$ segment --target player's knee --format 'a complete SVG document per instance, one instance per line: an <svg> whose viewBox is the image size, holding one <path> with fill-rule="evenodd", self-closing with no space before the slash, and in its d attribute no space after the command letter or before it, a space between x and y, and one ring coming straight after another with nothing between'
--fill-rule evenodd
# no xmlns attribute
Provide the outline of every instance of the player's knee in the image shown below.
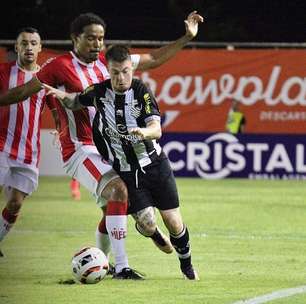
<svg viewBox="0 0 306 304"><path fill-rule="evenodd" d="M174 209L170 210L160 211L161 215L163 219L164 223L171 234L177 234L181 232L184 226L181 215L177 209Z"/></svg>
<svg viewBox="0 0 306 304"><path fill-rule="evenodd" d="M145 236L149 236L153 235L157 228L155 215L153 207L149 207L139 211L135 214L133 214L133 216L136 222L136 228L138 232Z"/></svg>
<svg viewBox="0 0 306 304"><path fill-rule="evenodd" d="M102 193L102 196L106 198L107 200L122 201L127 201L128 197L128 192L125 184L120 178L116 178L109 182L107 186L105 188Z"/></svg>
<svg viewBox="0 0 306 304"><path fill-rule="evenodd" d="M111 199L118 201L127 201L128 197L128 192L126 186L123 181L118 179L114 185L113 186L112 197Z"/></svg>
<svg viewBox="0 0 306 304"><path fill-rule="evenodd" d="M20 210L22 206L23 199L19 199L14 197L12 197L8 200L7 204L7 208L11 214L17 214Z"/></svg>
<svg viewBox="0 0 306 304"><path fill-rule="evenodd" d="M26 194L20 191L15 189L11 189L10 194L8 198L7 205L7 209L13 214L17 214L21 208L23 202L26 196Z"/></svg>

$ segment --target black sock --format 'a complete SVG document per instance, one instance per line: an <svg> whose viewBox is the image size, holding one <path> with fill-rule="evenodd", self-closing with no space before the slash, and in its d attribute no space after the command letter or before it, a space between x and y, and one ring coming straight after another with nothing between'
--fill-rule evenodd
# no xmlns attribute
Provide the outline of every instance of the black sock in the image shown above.
<svg viewBox="0 0 306 304"><path fill-rule="evenodd" d="M153 235L150 236L150 238L151 238L157 243L162 246L165 246L166 244L166 243L164 239L161 235L157 228L156 229Z"/></svg>
<svg viewBox="0 0 306 304"><path fill-rule="evenodd" d="M189 240L189 234L188 230L186 226L185 225L183 230L180 234L176 235L171 235L170 233L170 240L172 244L176 251L180 261L180 265L181 269L185 269L191 266L191 254Z"/></svg>

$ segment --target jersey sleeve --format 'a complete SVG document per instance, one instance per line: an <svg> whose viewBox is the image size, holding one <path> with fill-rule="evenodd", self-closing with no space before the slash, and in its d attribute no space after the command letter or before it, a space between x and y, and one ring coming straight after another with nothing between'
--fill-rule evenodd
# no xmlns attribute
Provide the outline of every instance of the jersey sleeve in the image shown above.
<svg viewBox="0 0 306 304"><path fill-rule="evenodd" d="M46 104L47 106L51 111L57 108L56 103L57 105L57 100L54 96L50 95L46 95Z"/></svg>
<svg viewBox="0 0 306 304"><path fill-rule="evenodd" d="M37 72L36 76L42 84L43 83L47 84L54 87L55 87L59 84L58 77L59 75L56 60L56 58L51 58L44 63L39 72Z"/></svg>
<svg viewBox="0 0 306 304"><path fill-rule="evenodd" d="M3 91L4 91L4 85L5 81L4 80L3 69L0 65L0 92Z"/></svg>
<svg viewBox="0 0 306 304"><path fill-rule="evenodd" d="M136 70L139 64L140 60L140 55L138 54L132 54L131 57L132 64L133 70Z"/></svg>
<svg viewBox="0 0 306 304"><path fill-rule="evenodd" d="M81 104L81 105L86 106L95 106L96 108L96 99L97 95L95 87L97 86L93 85L90 85L92 86L87 87L83 92L79 94L78 99Z"/></svg>
<svg viewBox="0 0 306 304"><path fill-rule="evenodd" d="M156 120L160 121L160 111L155 97L150 89L142 82L140 82L139 96L142 105L141 110L141 116L143 120L147 123L152 120Z"/></svg>

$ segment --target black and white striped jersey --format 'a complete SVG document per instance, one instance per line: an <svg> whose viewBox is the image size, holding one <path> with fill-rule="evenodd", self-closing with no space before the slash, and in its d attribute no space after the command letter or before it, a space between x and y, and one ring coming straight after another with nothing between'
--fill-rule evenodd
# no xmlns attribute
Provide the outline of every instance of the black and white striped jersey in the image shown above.
<svg viewBox="0 0 306 304"><path fill-rule="evenodd" d="M145 127L148 122L152 120L160 120L160 112L156 101L151 91L145 86L143 82L137 79L133 79L132 84L129 90L122 94L115 93L112 89L110 79L101 83L92 85L79 95L79 102L85 106L95 106L98 110L94 119L93 128L94 142L102 156L108 161L113 164L114 169L119 172L130 171L147 166L155 160L161 153L161 148L156 140L140 140L137 136L129 134L129 129L136 127Z"/></svg>

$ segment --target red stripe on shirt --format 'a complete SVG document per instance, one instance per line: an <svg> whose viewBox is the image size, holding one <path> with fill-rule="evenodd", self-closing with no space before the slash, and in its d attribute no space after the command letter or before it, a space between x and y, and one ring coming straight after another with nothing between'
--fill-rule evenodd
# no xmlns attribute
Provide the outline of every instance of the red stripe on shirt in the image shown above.
<svg viewBox="0 0 306 304"><path fill-rule="evenodd" d="M0 124L1 122L0 131L0 151L3 151L7 137L8 127L10 115L10 106L0 107Z"/></svg>
<svg viewBox="0 0 306 304"><path fill-rule="evenodd" d="M17 106L17 112L15 128L14 135L14 139L12 143L10 154L10 157L13 159L17 159L18 152L20 140L21 139L22 129L24 114L23 104L22 103L18 103ZM24 81L25 73L18 73L17 82L17 86L18 86L24 83Z"/></svg>
<svg viewBox="0 0 306 304"><path fill-rule="evenodd" d="M86 158L83 162L84 165L87 169L90 174L95 178L98 183L102 177L102 175L93 162L88 158Z"/></svg>
<svg viewBox="0 0 306 304"><path fill-rule="evenodd" d="M35 117L36 107L38 96L39 95L33 95L32 97L31 95L29 106L29 115L28 119L29 123L29 126L27 134L25 150L25 158L24 162L28 164L32 163L32 154L33 150L32 143L32 139L34 128L34 121Z"/></svg>

